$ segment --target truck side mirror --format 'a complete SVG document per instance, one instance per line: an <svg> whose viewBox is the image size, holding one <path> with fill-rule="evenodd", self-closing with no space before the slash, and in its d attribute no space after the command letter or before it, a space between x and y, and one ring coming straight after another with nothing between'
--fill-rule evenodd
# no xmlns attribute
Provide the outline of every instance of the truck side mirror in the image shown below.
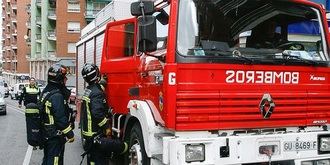
<svg viewBox="0 0 330 165"><path fill-rule="evenodd" d="M152 15L154 12L154 2L152 1L140 1L136 2L133 2L131 5L131 14L134 16L148 15Z"/></svg>
<svg viewBox="0 0 330 165"><path fill-rule="evenodd" d="M155 51L157 48L157 43L156 24L156 20L154 16L150 15L146 15L145 17L139 17L138 19L139 37L139 51L146 52L144 51L152 52L150 51Z"/></svg>

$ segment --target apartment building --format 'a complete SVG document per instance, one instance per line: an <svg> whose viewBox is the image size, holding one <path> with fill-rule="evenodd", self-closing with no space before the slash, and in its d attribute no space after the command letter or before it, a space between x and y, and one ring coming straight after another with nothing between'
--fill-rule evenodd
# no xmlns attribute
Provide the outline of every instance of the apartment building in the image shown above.
<svg viewBox="0 0 330 165"><path fill-rule="evenodd" d="M26 60L26 55L29 50L28 46L23 38L26 34L27 30L25 23L28 17L25 9L27 4L30 3L29 0L2 0L2 50L3 58L2 56L3 66L3 76L5 80L10 84L14 84L19 82L26 81L29 77L29 64ZM17 48L20 47L20 49Z"/></svg>
<svg viewBox="0 0 330 165"><path fill-rule="evenodd" d="M79 40L80 34L80 30L87 25L87 23L95 18L95 14L110 2L109 0L31 0L31 27L30 25L31 31L28 37L31 42L31 54L28 58L30 65L30 71L31 75L41 82L45 82L47 78L47 71L50 66L55 63L60 63L70 68L70 75L68 75L68 79L67 85L71 86L75 86L75 78L74 78L76 70L75 58L76 52L75 43Z"/></svg>

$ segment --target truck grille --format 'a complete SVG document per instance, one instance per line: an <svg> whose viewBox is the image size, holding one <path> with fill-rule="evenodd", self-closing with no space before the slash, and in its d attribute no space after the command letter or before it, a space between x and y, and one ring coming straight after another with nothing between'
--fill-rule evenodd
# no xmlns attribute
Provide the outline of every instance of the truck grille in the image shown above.
<svg viewBox="0 0 330 165"><path fill-rule="evenodd" d="M271 119L264 119L259 110L259 104L264 93L251 93L247 92L243 93L223 92L191 91L179 91L177 94L176 129L179 130L211 130L243 128L249 129L254 128L265 128L289 126L300 126L324 124L330 120L330 93L302 93L293 93L277 91L269 92L271 95L275 103L275 108L270 118Z"/></svg>

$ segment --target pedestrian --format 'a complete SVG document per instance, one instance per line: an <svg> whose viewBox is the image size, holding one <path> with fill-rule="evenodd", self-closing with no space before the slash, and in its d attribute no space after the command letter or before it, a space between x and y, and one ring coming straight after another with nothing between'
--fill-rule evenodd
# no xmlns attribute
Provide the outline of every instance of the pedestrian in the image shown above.
<svg viewBox="0 0 330 165"><path fill-rule="evenodd" d="M44 154L43 161L42 165L63 165L63 161L65 145L66 142L72 143L74 140L74 135L72 127L70 123L70 112L67 100L70 95L70 91L65 86L67 79L66 75L67 71L65 66L57 64L54 64L49 68L48 73L47 84L45 88L42 93L43 98L45 98L44 96L50 93L52 93L46 101L43 100L45 108L45 114L43 118L44 128L45 143L44 144Z"/></svg>
<svg viewBox="0 0 330 165"><path fill-rule="evenodd" d="M111 134L111 128L109 128L109 119L110 115L109 112L109 108L106 101L105 92L104 94L105 86L100 84L100 73L98 67L94 64L90 64L88 63L83 66L82 72L81 72L84 79L88 84L85 90L84 94L82 98L81 113L82 117L81 126L82 130L83 138L86 139L86 144L84 148L87 154L87 164L90 165L94 164L97 165L104 165L108 164L107 156L112 155L117 155L122 154L126 152L128 147L127 143L123 142L118 139L113 139L109 137Z"/></svg>
<svg viewBox="0 0 330 165"><path fill-rule="evenodd" d="M20 109L22 105L22 101L24 102L24 106L25 106L30 103L34 103L37 104L39 95L40 95L40 91L36 84L35 78L31 77L29 81L29 85L28 86L23 88L22 90L21 97L19 99L19 107Z"/></svg>

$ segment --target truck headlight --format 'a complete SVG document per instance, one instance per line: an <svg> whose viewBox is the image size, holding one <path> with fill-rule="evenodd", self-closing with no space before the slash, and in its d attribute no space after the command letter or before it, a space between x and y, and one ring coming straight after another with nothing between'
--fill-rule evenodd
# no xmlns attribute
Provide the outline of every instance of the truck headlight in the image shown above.
<svg viewBox="0 0 330 165"><path fill-rule="evenodd" d="M205 160L205 145L203 144L187 144L185 147L185 159L187 163L193 162L197 162L197 161L201 162Z"/></svg>
<svg viewBox="0 0 330 165"><path fill-rule="evenodd" d="M324 159L322 160L313 160L305 161L301 162L301 165L330 165L330 159Z"/></svg>
<svg viewBox="0 0 330 165"><path fill-rule="evenodd" d="M319 154L325 154L330 153L330 135L319 135L318 140L318 144L319 144L318 148Z"/></svg>
<svg viewBox="0 0 330 165"><path fill-rule="evenodd" d="M330 165L330 160L328 159L324 159L326 160L318 160L316 161L316 165Z"/></svg>
<svg viewBox="0 0 330 165"><path fill-rule="evenodd" d="M300 165L313 165L313 161L304 161L300 163L302 164Z"/></svg>

